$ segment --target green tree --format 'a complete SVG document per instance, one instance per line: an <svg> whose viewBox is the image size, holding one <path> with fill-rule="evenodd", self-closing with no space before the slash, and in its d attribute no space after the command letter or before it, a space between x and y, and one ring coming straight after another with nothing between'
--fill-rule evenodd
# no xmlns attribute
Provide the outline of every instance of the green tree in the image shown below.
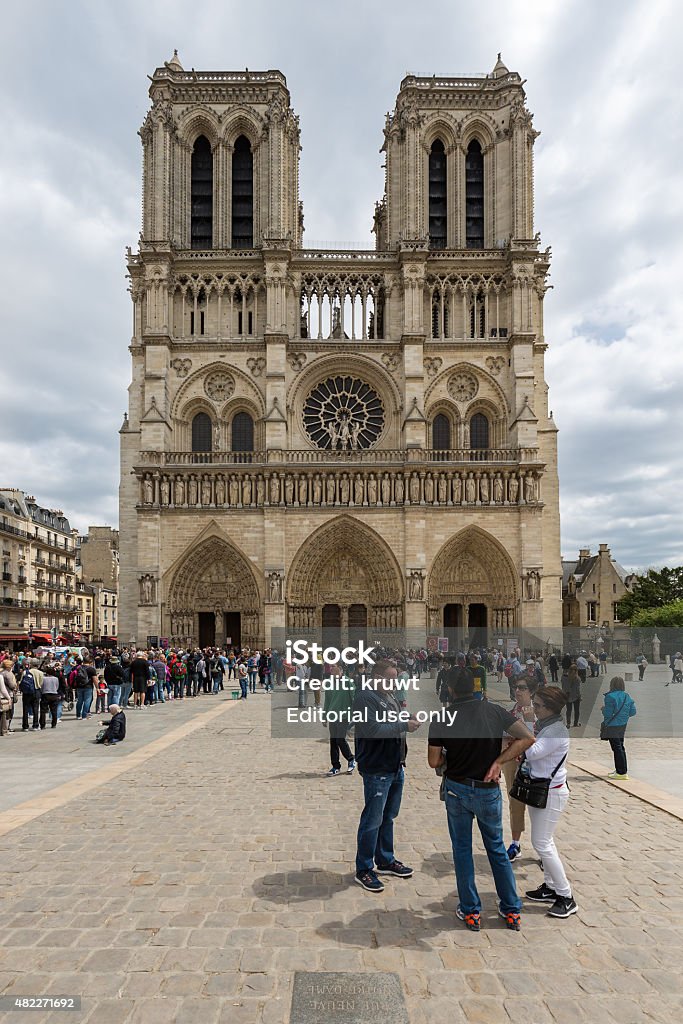
<svg viewBox="0 0 683 1024"><path fill-rule="evenodd" d="M619 601L620 617L624 620L636 625L635 617L637 613L649 610L662 608L683 601L683 566L675 568L664 567L660 570L650 569L643 575L636 577L631 593L627 594Z"/></svg>
<svg viewBox="0 0 683 1024"><path fill-rule="evenodd" d="M656 608L638 610L632 615L631 624L636 627L657 627L661 628L672 627L683 627L683 600L677 600Z"/></svg>

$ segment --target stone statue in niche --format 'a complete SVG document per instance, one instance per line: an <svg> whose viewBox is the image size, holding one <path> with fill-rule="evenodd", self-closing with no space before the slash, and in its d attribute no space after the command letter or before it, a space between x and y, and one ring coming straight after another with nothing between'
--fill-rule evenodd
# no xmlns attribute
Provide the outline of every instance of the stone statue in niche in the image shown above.
<svg viewBox="0 0 683 1024"><path fill-rule="evenodd" d="M144 482L144 499L145 503L149 504L153 504L153 495L154 491L152 479L148 476L146 476Z"/></svg>
<svg viewBox="0 0 683 1024"><path fill-rule="evenodd" d="M409 591L411 600L423 600L423 577L420 570L413 570L410 575L410 580Z"/></svg>
<svg viewBox="0 0 683 1024"><path fill-rule="evenodd" d="M509 480L509 502L512 504L516 504L518 500L519 486L519 482L516 476L511 476Z"/></svg>
<svg viewBox="0 0 683 1024"><path fill-rule="evenodd" d="M489 485L489 481L487 476L482 476L480 480L480 499L483 504L488 504L490 499Z"/></svg>
<svg viewBox="0 0 683 1024"><path fill-rule="evenodd" d="M493 483L493 497L496 504L502 503L504 493L503 482L499 473L497 473Z"/></svg>
<svg viewBox="0 0 683 1024"><path fill-rule="evenodd" d="M527 578L527 596L529 601L536 601L539 596L539 574L535 570L528 573Z"/></svg>
<svg viewBox="0 0 683 1024"><path fill-rule="evenodd" d="M456 474L453 478L453 504L460 504L462 497L462 480L460 476Z"/></svg>
<svg viewBox="0 0 683 1024"><path fill-rule="evenodd" d="M218 476L215 484L216 504L220 506L225 504L226 495L225 482L223 476Z"/></svg>
<svg viewBox="0 0 683 1024"><path fill-rule="evenodd" d="M389 505L391 501L391 476L387 473L385 473L382 478L381 488L382 502L385 505Z"/></svg>
<svg viewBox="0 0 683 1024"><path fill-rule="evenodd" d="M196 478L192 474L188 486L188 503L192 506L196 506L198 502L198 491Z"/></svg>
<svg viewBox="0 0 683 1024"><path fill-rule="evenodd" d="M281 575L278 571L272 571L268 575L269 601L275 603L280 603L282 600L282 589L283 583Z"/></svg>
<svg viewBox="0 0 683 1024"><path fill-rule="evenodd" d="M476 501L476 490L477 492L476 482L472 473L470 471L465 484L465 499L468 504L474 504Z"/></svg>
<svg viewBox="0 0 683 1024"><path fill-rule="evenodd" d="M140 602L144 605L152 605L154 602L154 598L155 580L150 574L146 574L140 578Z"/></svg>
<svg viewBox="0 0 683 1024"><path fill-rule="evenodd" d="M168 478L164 476L162 478L160 486L161 502L162 505L168 505L170 498L170 487L169 483Z"/></svg>
<svg viewBox="0 0 683 1024"><path fill-rule="evenodd" d="M340 485L340 503L344 505L348 505L350 498L350 483L348 475L344 473L341 478Z"/></svg>

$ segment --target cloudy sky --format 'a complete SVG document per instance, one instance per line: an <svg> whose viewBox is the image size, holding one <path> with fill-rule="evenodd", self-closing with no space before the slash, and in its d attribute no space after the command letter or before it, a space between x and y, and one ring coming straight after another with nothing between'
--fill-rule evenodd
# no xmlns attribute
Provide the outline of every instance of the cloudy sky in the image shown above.
<svg viewBox="0 0 683 1024"><path fill-rule="evenodd" d="M536 220L544 243L553 245L552 290L546 297L547 373L560 440L563 555L606 541L623 565L682 564L683 290L677 275L683 265L681 164L683 119L680 78L683 8L673 0L526 0L522 3L433 0L427 7L410 0L315 0L185 3L178 0L22 0L3 17L2 76L3 145L0 149L0 215L4 290L1 310L0 485L19 486L49 506L63 508L78 528L117 521L118 431L127 402L131 314L125 279L124 246L136 244L140 222L141 150L137 132L147 108L147 76L177 49L185 66L208 70L280 68L285 74L302 127L301 189L305 207L307 241L353 240L372 246L371 214L383 187L380 154L383 124L405 72L461 74L490 71L500 49L507 65L527 79L528 104L542 133L536 144Z"/></svg>

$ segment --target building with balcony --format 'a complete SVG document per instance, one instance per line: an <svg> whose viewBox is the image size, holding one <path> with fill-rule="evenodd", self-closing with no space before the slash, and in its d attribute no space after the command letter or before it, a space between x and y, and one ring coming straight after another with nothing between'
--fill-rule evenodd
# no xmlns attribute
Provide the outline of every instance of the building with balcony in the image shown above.
<svg viewBox="0 0 683 1024"><path fill-rule="evenodd" d="M41 507L34 498L15 488L0 489L0 540L2 544L2 587L0 629L0 643L4 640L15 645L25 643L32 637L36 641L50 642L53 636L61 635L73 609L75 570L75 533L62 511Z"/></svg>
<svg viewBox="0 0 683 1024"><path fill-rule="evenodd" d="M343 639L404 631L409 643L457 630L458 642L527 629L546 631L562 627L557 441L544 374L543 304L550 261L533 220L533 147L536 136L520 76L498 61L488 76L405 78L384 128L385 194L374 210L375 250L305 247L298 181L299 125L282 72L185 72L176 54L150 79L151 106L140 132L143 151L143 227L139 249L128 256L133 312L131 401L121 429L120 542L120 638L165 635L180 643L264 645L276 631L334 630Z"/></svg>

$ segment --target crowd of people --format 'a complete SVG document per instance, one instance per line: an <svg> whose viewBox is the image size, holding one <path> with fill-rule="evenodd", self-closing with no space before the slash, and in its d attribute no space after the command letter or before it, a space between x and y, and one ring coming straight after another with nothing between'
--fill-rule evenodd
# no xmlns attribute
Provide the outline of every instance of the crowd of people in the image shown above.
<svg viewBox="0 0 683 1024"><path fill-rule="evenodd" d="M81 722L109 711L116 720L99 742L121 742L125 737L125 713L127 709L141 711L170 701L189 699L225 691L227 684L233 681L240 699L245 700L259 688L268 693L276 682L284 682L285 663L276 651L241 650L208 648L203 650L134 650L124 648L110 651L95 650L89 658L74 653L36 652L37 657L23 652L0 655L0 736L11 735L16 710L21 700L21 731L38 731L57 727L63 720L64 712L75 711L75 722Z"/></svg>

